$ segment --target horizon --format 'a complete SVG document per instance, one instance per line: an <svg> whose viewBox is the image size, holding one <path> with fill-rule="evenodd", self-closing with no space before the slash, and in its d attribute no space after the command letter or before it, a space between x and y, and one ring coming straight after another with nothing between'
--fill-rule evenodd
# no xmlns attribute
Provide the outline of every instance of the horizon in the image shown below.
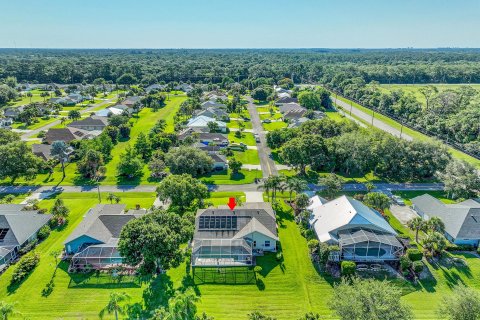
<svg viewBox="0 0 480 320"><path fill-rule="evenodd" d="M420 2L413 0L387 2L376 0L353 1L347 0L338 2L303 0L294 3L284 0L275 0L231 2L227 6L220 0L198 1L186 0L180 5L163 1L145 0L133 3L126 0L76 1L49 0L42 3L32 0L20 2L5 2L0 13L0 48L65 49L234 49L295 49L318 48L356 49L415 48L480 48L480 22L478 18L480 2L475 0L449 1L424 0Z"/></svg>

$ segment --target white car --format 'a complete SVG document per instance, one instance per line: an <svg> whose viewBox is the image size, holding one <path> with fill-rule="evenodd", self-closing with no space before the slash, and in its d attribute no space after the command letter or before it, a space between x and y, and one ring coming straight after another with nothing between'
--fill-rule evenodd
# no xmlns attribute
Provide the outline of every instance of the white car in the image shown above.
<svg viewBox="0 0 480 320"><path fill-rule="evenodd" d="M395 203L401 206L404 206L405 204L404 200L399 196L393 195L392 198Z"/></svg>

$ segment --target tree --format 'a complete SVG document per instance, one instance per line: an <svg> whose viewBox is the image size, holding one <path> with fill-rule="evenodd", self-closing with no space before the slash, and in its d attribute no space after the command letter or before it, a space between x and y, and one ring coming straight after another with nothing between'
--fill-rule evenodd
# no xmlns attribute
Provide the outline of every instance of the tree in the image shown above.
<svg viewBox="0 0 480 320"><path fill-rule="evenodd" d="M295 198L295 214L297 215L304 210L310 205L310 200L306 193L299 193Z"/></svg>
<svg viewBox="0 0 480 320"><path fill-rule="evenodd" d="M61 163L63 176L62 181L64 179L66 175L65 170L65 163L68 159L69 150L69 146L64 142L66 141L55 141L52 143L51 154L52 156L56 158L57 161Z"/></svg>
<svg viewBox="0 0 480 320"><path fill-rule="evenodd" d="M135 143L134 148L136 153L139 154L144 161L148 161L149 160L151 156L152 150L151 144L146 135L142 132L140 132Z"/></svg>
<svg viewBox="0 0 480 320"><path fill-rule="evenodd" d="M437 177L444 182L445 190L451 198L468 198L476 196L480 190L480 178L478 170L470 164L464 161L457 160L453 160L449 162L444 171L437 171Z"/></svg>
<svg viewBox="0 0 480 320"><path fill-rule="evenodd" d="M154 315L150 320L213 320L213 318L208 316L204 313L198 317L197 312L197 308L196 304L199 300L199 298L195 293L195 292L192 288L188 288L185 292L177 292L168 300L167 308L163 307L158 309L154 311Z"/></svg>
<svg viewBox="0 0 480 320"><path fill-rule="evenodd" d="M319 184L323 185L325 188L325 192L329 198L332 198L338 193L342 190L343 180L335 174L331 173L322 178L319 179Z"/></svg>
<svg viewBox="0 0 480 320"><path fill-rule="evenodd" d="M316 92L306 90L299 93L298 97L298 101L300 105L308 109L317 110L318 110L322 109L320 97Z"/></svg>
<svg viewBox="0 0 480 320"><path fill-rule="evenodd" d="M207 173L211 172L214 163L213 160L206 152L193 147L184 146L175 149L171 149L165 156L165 163L170 169L173 174L182 174L186 173L190 174L195 177L203 175Z"/></svg>
<svg viewBox="0 0 480 320"><path fill-rule="evenodd" d="M441 233L437 232L428 232L424 238L423 239L422 244L425 250L429 251L432 255L441 255L447 247L448 243L446 239Z"/></svg>
<svg viewBox="0 0 480 320"><path fill-rule="evenodd" d="M65 205L63 200L59 198L57 200L56 198L54 205L51 210L52 215L56 220L59 224L63 224L66 220L68 216L69 212L69 210Z"/></svg>
<svg viewBox="0 0 480 320"><path fill-rule="evenodd" d="M326 163L328 150L322 138L317 136L309 135L302 135L302 136L294 138L284 144L280 151L281 158L288 164L299 170L300 174L305 175L307 164L318 168Z"/></svg>
<svg viewBox="0 0 480 320"><path fill-rule="evenodd" d="M297 320L321 320L321 316L317 313L310 312L306 314L302 317Z"/></svg>
<svg viewBox="0 0 480 320"><path fill-rule="evenodd" d="M259 311L255 311L249 314L248 315L248 320L276 320L276 318L269 316L266 315Z"/></svg>
<svg viewBox="0 0 480 320"><path fill-rule="evenodd" d="M81 118L81 114L80 111L76 110L70 110L68 113L68 118L71 120L77 120Z"/></svg>
<svg viewBox="0 0 480 320"><path fill-rule="evenodd" d="M196 202L201 204L208 195L208 189L205 184L202 183L188 174L177 175L173 174L168 176L162 180L156 190L158 196L161 201L170 201L172 205L178 207L181 212L190 207Z"/></svg>
<svg viewBox="0 0 480 320"><path fill-rule="evenodd" d="M228 162L228 166L231 170L233 175L234 174L238 174L243 164L243 163L238 160L235 158L231 158Z"/></svg>
<svg viewBox="0 0 480 320"><path fill-rule="evenodd" d="M82 158L78 161L77 166L78 171L86 178L93 178L100 167L104 165L103 157L101 153L93 149L89 149Z"/></svg>
<svg viewBox="0 0 480 320"><path fill-rule="evenodd" d="M271 93L271 89L266 87L258 87L252 91L251 95L253 99L261 101L266 101L269 96Z"/></svg>
<svg viewBox="0 0 480 320"><path fill-rule="evenodd" d="M121 138L126 139L128 139L130 136L131 129L129 125L127 124L122 124L118 126L119 131Z"/></svg>
<svg viewBox="0 0 480 320"><path fill-rule="evenodd" d="M440 303L437 311L437 315L440 319L457 320L476 320L480 319L480 295L476 290L463 286L458 286L454 288L453 292L446 295L442 298L442 302Z"/></svg>
<svg viewBox="0 0 480 320"><path fill-rule="evenodd" d="M115 317L116 320L118 320L118 314L124 314L125 312L125 307L121 304L124 302L130 299L130 296L125 292L111 292L109 297L109 301L107 305L102 309L99 315L102 320L106 311L109 314L114 313Z"/></svg>
<svg viewBox="0 0 480 320"><path fill-rule="evenodd" d="M9 303L4 301L0 301L0 318L3 320L8 320L9 316L13 316L13 315L17 314L17 312L15 308L16 303Z"/></svg>
<svg viewBox="0 0 480 320"><path fill-rule="evenodd" d="M183 253L182 248L183 244L187 242L193 234L193 225L187 217L183 217L173 212L167 212L159 209L137 219L130 220L123 228L121 232L118 248L120 253L124 258L126 263L133 265L141 264L143 272L152 273L156 271L165 270L179 265L183 259Z"/></svg>
<svg viewBox="0 0 480 320"><path fill-rule="evenodd" d="M376 192L372 192L365 195L363 200L366 205L375 209L379 211L383 212L390 207L390 198L386 195L384 193Z"/></svg>
<svg viewBox="0 0 480 320"><path fill-rule="evenodd" d="M288 177L286 180L285 185L286 183L286 189L287 189L289 193L289 197L290 203L292 200L292 196L293 192L299 193L307 189L307 184L304 180L294 177Z"/></svg>
<svg viewBox="0 0 480 320"><path fill-rule="evenodd" d="M11 178L13 183L17 178L24 177L27 179L32 179L35 177L42 162L39 158L34 155L30 147L25 142L19 141L0 145L0 179Z"/></svg>
<svg viewBox="0 0 480 320"><path fill-rule="evenodd" d="M115 144L117 143L120 132L119 128L111 125L108 126L104 128L104 133L108 135L113 143Z"/></svg>
<svg viewBox="0 0 480 320"><path fill-rule="evenodd" d="M16 142L20 141L20 135L17 133L10 130L4 129L0 129L0 145L4 145L11 142Z"/></svg>
<svg viewBox="0 0 480 320"><path fill-rule="evenodd" d="M425 231L437 232L442 233L445 231L445 225L441 218L433 216L426 221L425 222L424 228L426 229Z"/></svg>
<svg viewBox="0 0 480 320"><path fill-rule="evenodd" d="M351 282L344 279L340 284L335 286L334 293L329 303L330 307L341 320L369 320L373 319L380 320L408 320L413 319L413 314L410 307L405 304L401 301L402 293L400 289L387 281L378 281L373 279L361 280L357 278L353 278Z"/></svg>
<svg viewBox="0 0 480 320"><path fill-rule="evenodd" d="M215 121L211 121L207 123L207 125L209 129L210 132L217 132L219 128L219 126L217 122Z"/></svg>
<svg viewBox="0 0 480 320"><path fill-rule="evenodd" d="M148 167L150 171L150 176L153 178L161 178L165 176L166 174L165 170L166 166L163 159L160 157L153 156L149 163L148 162Z"/></svg>
<svg viewBox="0 0 480 320"><path fill-rule="evenodd" d="M426 103L426 110L428 111L430 108L430 103L432 99L438 92L437 86L429 85L428 86L420 87L418 91L424 96Z"/></svg>
<svg viewBox="0 0 480 320"><path fill-rule="evenodd" d="M142 176L143 167L144 165L142 161L132 148L128 144L124 152L120 156L120 160L117 166L117 174L121 176L125 176L130 179L135 177Z"/></svg>
<svg viewBox="0 0 480 320"><path fill-rule="evenodd" d="M119 199L119 197L112 193L109 193L107 197L107 200L111 202L112 204L114 200L115 202L116 200L117 204L119 201L117 202L117 199Z"/></svg>
<svg viewBox="0 0 480 320"><path fill-rule="evenodd" d="M109 125L120 128L120 126L125 125L127 125L129 120L128 117L127 117L123 115L113 115L109 117L108 120Z"/></svg>
<svg viewBox="0 0 480 320"><path fill-rule="evenodd" d="M419 231L423 230L425 225L425 221L420 217L415 217L413 218L407 222L407 226L413 231L415 231L415 240L418 244L418 237Z"/></svg>
<svg viewBox="0 0 480 320"><path fill-rule="evenodd" d="M278 190L282 190L283 188L284 177L276 176L268 176L264 181L263 185L262 185L257 188L262 189L264 189L267 194L267 199L268 199L270 195L270 190L272 194L271 196L272 200L273 203L276 199L276 194Z"/></svg>
<svg viewBox="0 0 480 320"><path fill-rule="evenodd" d="M138 82L137 78L132 74L130 73L124 73L118 78L117 78L116 82L117 84L126 85L130 85L134 84Z"/></svg>

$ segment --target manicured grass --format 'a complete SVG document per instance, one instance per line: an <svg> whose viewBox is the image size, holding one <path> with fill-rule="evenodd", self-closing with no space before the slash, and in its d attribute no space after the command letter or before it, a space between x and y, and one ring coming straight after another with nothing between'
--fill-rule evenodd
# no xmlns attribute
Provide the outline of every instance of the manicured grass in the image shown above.
<svg viewBox="0 0 480 320"><path fill-rule="evenodd" d="M390 118L379 113L375 113L375 118L385 123L398 130L403 130L404 133L412 137L413 139L425 141L437 141L436 139L425 135L419 132L406 127L402 129L402 125ZM480 161L464 153L446 145L453 157L466 161L480 168ZM373 115L373 111L369 109L347 99L343 97L338 96L338 99L350 104L351 103L358 109L369 115ZM368 123L360 118L359 120L371 127L371 123Z"/></svg>
<svg viewBox="0 0 480 320"><path fill-rule="evenodd" d="M47 100L51 98L49 97L41 97L40 94L45 91L42 91L38 89L34 89L36 90L31 90L32 96L31 98L25 95L27 94L25 92L23 97L19 97L18 99L14 101L10 101L7 105L9 107L15 107L24 105L36 102L40 102L49 101Z"/></svg>
<svg viewBox="0 0 480 320"><path fill-rule="evenodd" d="M398 90L403 90L404 92L411 93L416 97L418 101L422 102L423 104L427 103L424 97L420 92L419 89L430 84L426 84L381 84L379 88L383 91L390 92ZM434 86L440 91L442 91L450 89L454 90L459 88L462 86L470 86L480 92L480 84L431 84Z"/></svg>
<svg viewBox="0 0 480 320"><path fill-rule="evenodd" d="M429 194L434 197L438 199L444 203L449 204L456 203L456 201L451 199L447 197L447 194L443 191L395 191L394 194L399 196L403 198L405 200L405 204L407 205L411 205L411 199L424 194Z"/></svg>
<svg viewBox="0 0 480 320"><path fill-rule="evenodd" d="M16 122L12 125L12 128L16 129L29 130L33 130L38 129L59 119L60 118L51 117L47 119L37 118L36 119L34 123L28 126L24 125L26 123Z"/></svg>
<svg viewBox="0 0 480 320"><path fill-rule="evenodd" d="M239 184L246 184L253 183L255 178L261 178L262 174L260 170L248 170L244 169L240 170L238 174L232 176L230 168L226 171L215 171L206 176L200 178L200 180L207 184L226 184L230 185Z"/></svg>
<svg viewBox="0 0 480 320"><path fill-rule="evenodd" d="M234 158L244 164L251 164L255 165L260 164L260 160L258 154L258 150L248 149L244 151L233 151L234 155L233 158Z"/></svg>
<svg viewBox="0 0 480 320"><path fill-rule="evenodd" d="M236 120L231 120L231 121L227 123L227 128L236 128L236 129L240 128L240 123L242 123L244 127L244 129L253 129L252 124L250 121Z"/></svg>
<svg viewBox="0 0 480 320"><path fill-rule="evenodd" d="M208 203L212 203L210 204L214 206L225 205L229 202L229 198L232 197L240 197L240 198L244 203L246 199L244 192L240 192L234 191L232 192L211 192L210 194L210 198L205 201Z"/></svg>
<svg viewBox="0 0 480 320"><path fill-rule="evenodd" d="M14 198L14 201L13 199L12 203L17 204L22 202L27 196L27 194L13 194ZM0 202L9 194L0 194Z"/></svg>
<svg viewBox="0 0 480 320"><path fill-rule="evenodd" d="M253 134L254 133L244 132L243 131L242 136L241 138L237 138L235 135L236 132L230 132L228 135L228 139L230 142L231 143L243 143L249 146L254 146L256 145L255 138Z"/></svg>
<svg viewBox="0 0 480 320"><path fill-rule="evenodd" d="M269 119L272 120L277 120L282 118L284 116L281 113L277 112L272 115L270 113L266 114L261 114L259 115L261 120Z"/></svg>
<svg viewBox="0 0 480 320"><path fill-rule="evenodd" d="M334 111L327 111L325 113L328 118L339 122L343 121L348 120L347 118L338 112Z"/></svg>
<svg viewBox="0 0 480 320"><path fill-rule="evenodd" d="M288 124L282 121L277 121L279 122L263 123L262 124L264 130L269 131L273 131L273 130L286 128L288 125Z"/></svg>
<svg viewBox="0 0 480 320"><path fill-rule="evenodd" d="M277 106L267 107L263 106L261 107L257 107L257 112L270 112L270 109L274 108L272 109L276 112L279 112L279 108Z"/></svg>
<svg viewBox="0 0 480 320"><path fill-rule="evenodd" d="M232 118L240 118L245 117L249 118L250 117L249 114L248 110L244 109L241 113L238 113L234 112L229 114L229 117Z"/></svg>

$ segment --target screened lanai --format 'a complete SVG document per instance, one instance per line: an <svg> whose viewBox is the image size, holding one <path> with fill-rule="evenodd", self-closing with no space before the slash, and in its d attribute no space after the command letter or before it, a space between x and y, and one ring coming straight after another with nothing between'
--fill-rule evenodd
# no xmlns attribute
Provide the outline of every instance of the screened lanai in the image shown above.
<svg viewBox="0 0 480 320"><path fill-rule="evenodd" d="M253 258L252 247L243 239L195 239L192 254L192 262L191 260L192 267L220 267L243 266L251 266L253 263Z"/></svg>
<svg viewBox="0 0 480 320"><path fill-rule="evenodd" d="M70 268L74 270L82 270L89 269L87 270L95 269L93 270L108 269L114 267L123 265L123 259L115 245L107 244L103 244L99 245L91 245L87 247L81 251L73 255Z"/></svg>
<svg viewBox="0 0 480 320"><path fill-rule="evenodd" d="M342 256L344 260L364 261L379 261L398 260L403 251L403 246L394 235L363 229L352 229L338 232L339 238L339 244Z"/></svg>

